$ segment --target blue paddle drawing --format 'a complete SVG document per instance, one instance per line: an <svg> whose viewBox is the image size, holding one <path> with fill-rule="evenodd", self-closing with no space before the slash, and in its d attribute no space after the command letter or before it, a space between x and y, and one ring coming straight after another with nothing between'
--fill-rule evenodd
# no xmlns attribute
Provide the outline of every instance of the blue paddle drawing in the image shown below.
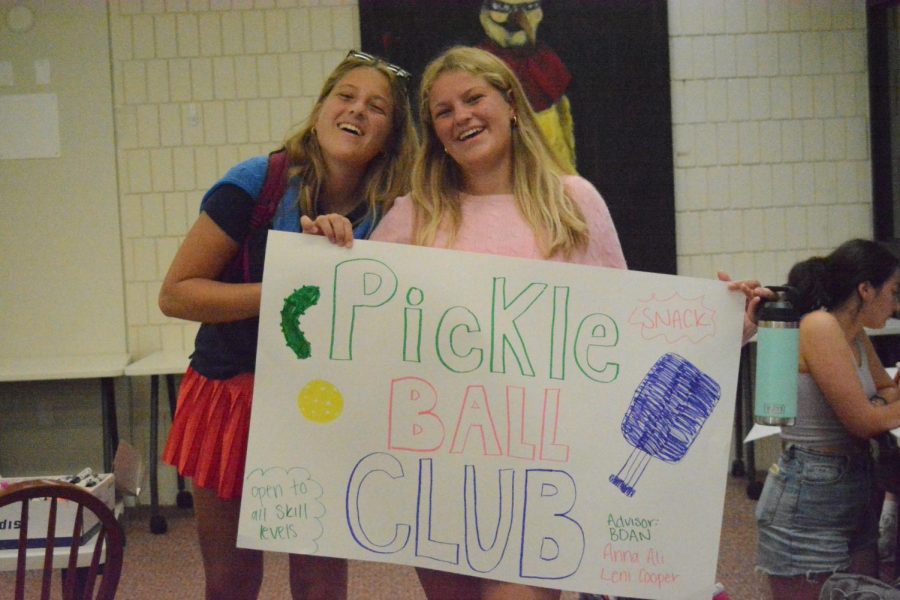
<svg viewBox="0 0 900 600"><path fill-rule="evenodd" d="M720 398L720 385L686 359L676 354L668 353L658 359L636 390L631 404L624 417L621 428L624 437L635 448L618 474L611 475L609 480L627 496L635 495L635 487L652 457L671 463L678 462L684 457Z"/></svg>

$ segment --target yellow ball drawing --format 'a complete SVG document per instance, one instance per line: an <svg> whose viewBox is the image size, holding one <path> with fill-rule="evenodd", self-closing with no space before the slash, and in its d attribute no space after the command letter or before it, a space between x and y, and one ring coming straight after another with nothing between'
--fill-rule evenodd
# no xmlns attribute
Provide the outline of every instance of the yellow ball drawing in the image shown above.
<svg viewBox="0 0 900 600"><path fill-rule="evenodd" d="M321 424L328 423L336 419L341 415L343 408L343 397L337 388L328 381L320 380L313 380L303 387L298 396L298 406L303 416L310 421Z"/></svg>

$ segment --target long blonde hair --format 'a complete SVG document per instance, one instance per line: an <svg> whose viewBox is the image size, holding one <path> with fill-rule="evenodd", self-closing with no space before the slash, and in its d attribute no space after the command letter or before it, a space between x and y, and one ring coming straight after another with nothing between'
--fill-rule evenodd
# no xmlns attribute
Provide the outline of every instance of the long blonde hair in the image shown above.
<svg viewBox="0 0 900 600"><path fill-rule="evenodd" d="M408 191L412 165L418 146L418 136L414 126L406 80L397 73L396 69L377 57L361 58L367 56L352 52L332 72L324 84L313 109L299 131L286 139L284 145L289 157L289 178L299 176L301 183L297 199L301 214L312 216L316 214L316 201L326 176L325 161L315 133L314 127L324 102L340 80L354 69L365 67L376 69L388 79L393 102L392 128L383 151L368 164L365 176L360 186L362 190L361 198L367 203L369 212L379 219L395 199Z"/></svg>
<svg viewBox="0 0 900 600"><path fill-rule="evenodd" d="M433 245L439 230L445 226L449 227L449 244L453 243L462 222L460 199L462 176L459 166L445 151L435 132L429 105L431 91L437 78L445 72L462 71L480 77L497 90L513 107L516 120L511 126L513 166L513 191L519 210L534 232L546 258L559 252L568 257L574 250L585 246L588 241L588 228L582 212L576 203L567 196L561 177L572 172L551 151L518 79L502 60L486 51L472 47L456 46L444 52L427 66L422 77L419 108L423 140L415 161L412 176L412 197L416 210L416 230L414 240L418 245Z"/></svg>

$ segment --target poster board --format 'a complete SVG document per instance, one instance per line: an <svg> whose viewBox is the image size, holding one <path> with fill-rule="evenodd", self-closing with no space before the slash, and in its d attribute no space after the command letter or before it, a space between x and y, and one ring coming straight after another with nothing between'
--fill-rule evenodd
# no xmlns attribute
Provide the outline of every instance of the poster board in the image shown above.
<svg viewBox="0 0 900 600"><path fill-rule="evenodd" d="M723 282L357 240L349 251L318 237L270 231L262 296L256 380L238 542L243 547L406 564L555 588L651 598L694 598L712 588L716 567L738 367L744 299Z"/></svg>

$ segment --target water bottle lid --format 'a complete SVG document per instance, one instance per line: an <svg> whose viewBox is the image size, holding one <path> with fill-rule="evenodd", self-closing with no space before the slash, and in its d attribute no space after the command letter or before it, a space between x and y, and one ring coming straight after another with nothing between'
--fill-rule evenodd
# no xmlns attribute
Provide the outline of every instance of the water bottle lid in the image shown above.
<svg viewBox="0 0 900 600"><path fill-rule="evenodd" d="M775 293L775 297L770 299L763 299L762 304L758 312L758 321L798 321L798 316L794 307L793 299L796 297L797 290L790 286L766 286Z"/></svg>

